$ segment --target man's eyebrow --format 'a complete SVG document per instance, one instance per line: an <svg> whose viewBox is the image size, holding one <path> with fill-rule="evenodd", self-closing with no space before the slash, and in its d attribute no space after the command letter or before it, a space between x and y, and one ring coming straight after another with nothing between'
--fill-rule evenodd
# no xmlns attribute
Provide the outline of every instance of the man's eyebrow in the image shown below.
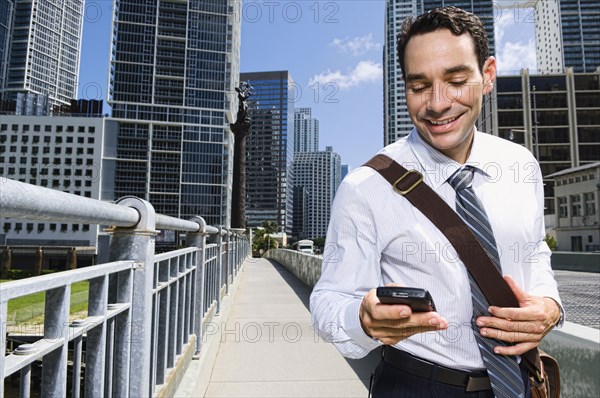
<svg viewBox="0 0 600 398"><path fill-rule="evenodd" d="M448 75L463 72L473 72L473 70L470 66L464 65L459 65L452 67L445 70L443 74Z"/></svg>
<svg viewBox="0 0 600 398"><path fill-rule="evenodd" d="M423 74L409 74L408 76L407 74L405 81L408 82L414 81L417 80L425 80L426 78L427 77Z"/></svg>
<svg viewBox="0 0 600 398"><path fill-rule="evenodd" d="M473 68L467 65L458 65L444 70L444 75L451 75L456 73L465 72L473 72ZM426 74L418 73L413 74L408 74L405 79L406 83L418 80L427 80Z"/></svg>

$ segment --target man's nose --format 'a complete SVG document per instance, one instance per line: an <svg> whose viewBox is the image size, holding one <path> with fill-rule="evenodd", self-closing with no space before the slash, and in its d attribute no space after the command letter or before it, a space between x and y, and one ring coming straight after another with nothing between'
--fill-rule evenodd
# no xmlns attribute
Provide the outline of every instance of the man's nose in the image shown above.
<svg viewBox="0 0 600 398"><path fill-rule="evenodd" d="M440 83L434 83L429 94L427 97L426 102L427 110L437 113L442 113L451 107L453 101L448 95L447 88L444 84Z"/></svg>

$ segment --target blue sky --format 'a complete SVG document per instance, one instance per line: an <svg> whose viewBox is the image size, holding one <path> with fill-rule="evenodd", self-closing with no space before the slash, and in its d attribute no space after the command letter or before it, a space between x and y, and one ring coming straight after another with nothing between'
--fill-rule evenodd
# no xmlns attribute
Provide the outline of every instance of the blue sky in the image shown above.
<svg viewBox="0 0 600 398"><path fill-rule="evenodd" d="M332 1L300 0L291 1L245 0L235 13L242 23L241 72L289 70L300 93L294 98L295 107L312 107L314 116L320 120L320 149L330 146L342 156L342 162L357 168L383 147L383 86L382 49L384 38L385 0L354 0ZM106 99L112 6L112 0L87 0L86 3L78 96L82 98ZM534 26L528 9L500 10L497 15L497 55L500 71L517 71L522 67L535 68Z"/></svg>

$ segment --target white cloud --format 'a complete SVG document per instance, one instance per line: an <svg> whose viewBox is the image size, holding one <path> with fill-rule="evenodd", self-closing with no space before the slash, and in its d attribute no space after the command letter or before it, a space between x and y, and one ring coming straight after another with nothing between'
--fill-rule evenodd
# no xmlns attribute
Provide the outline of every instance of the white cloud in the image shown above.
<svg viewBox="0 0 600 398"><path fill-rule="evenodd" d="M535 38L533 28L529 25L525 25L525 21L515 20L515 17L521 14L526 15L527 9L519 9L520 14L515 14L514 10L503 9L502 16L494 23L495 29L496 55L499 72L516 73L522 68L529 68L531 72L537 69Z"/></svg>
<svg viewBox="0 0 600 398"><path fill-rule="evenodd" d="M504 43L503 47L500 49L497 55L498 61L497 61L499 72L510 72L512 73L517 72L522 68L529 68L531 72L537 69L535 40L531 39L526 43L510 42Z"/></svg>
<svg viewBox="0 0 600 398"><path fill-rule="evenodd" d="M498 20L494 22L495 34L495 40L497 47L502 45L506 30L515 29L515 24L514 17L513 13L506 10L502 10L506 12L503 12Z"/></svg>
<svg viewBox="0 0 600 398"><path fill-rule="evenodd" d="M381 64L370 61L360 61L354 69L348 73L343 73L339 70L331 71L331 69L313 76L310 80L309 85L312 85L316 83L322 85L329 83L336 84L339 89L347 89L355 87L365 83L381 80L383 75L383 69Z"/></svg>
<svg viewBox="0 0 600 398"><path fill-rule="evenodd" d="M370 33L365 36L357 37L350 39L347 37L344 39L336 38L329 44L338 49L339 52L346 53L350 53L355 56L361 55L373 49L377 49L381 47L381 44L373 41L372 33Z"/></svg>

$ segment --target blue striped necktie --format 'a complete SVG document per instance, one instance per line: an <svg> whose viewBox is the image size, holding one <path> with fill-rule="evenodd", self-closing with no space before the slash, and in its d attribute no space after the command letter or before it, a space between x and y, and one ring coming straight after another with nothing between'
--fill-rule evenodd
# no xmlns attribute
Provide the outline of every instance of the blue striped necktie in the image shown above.
<svg viewBox="0 0 600 398"><path fill-rule="evenodd" d="M487 369L494 394L496 398L519 398L524 397L525 389L518 364L515 356L503 356L493 353L493 347L501 345L510 345L510 343L483 337L479 334L479 329L474 322L478 316L489 316L488 310L489 305L481 290L469 274L473 305L473 312L472 327L484 362ZM474 172L474 167L466 166L449 177L448 182L456 191L456 210L458 214L469 227L477 238L500 273L501 271L499 256L492 230L484 208L472 189L472 183Z"/></svg>

